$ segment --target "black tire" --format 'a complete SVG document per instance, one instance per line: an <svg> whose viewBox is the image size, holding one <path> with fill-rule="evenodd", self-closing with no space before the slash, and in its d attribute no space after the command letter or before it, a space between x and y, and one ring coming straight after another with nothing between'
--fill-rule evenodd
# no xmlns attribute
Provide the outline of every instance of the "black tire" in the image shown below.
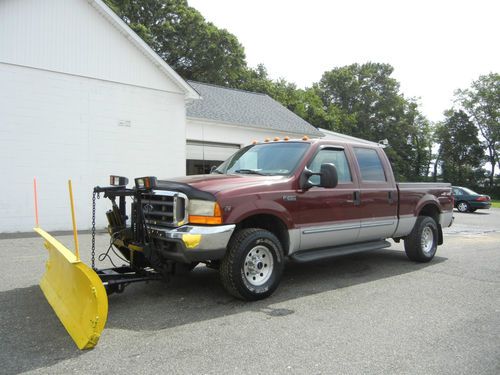
<svg viewBox="0 0 500 375"><path fill-rule="evenodd" d="M459 203L458 201L456 208L457 206L458 211L464 213L469 211L470 207L470 205L465 201L460 201Z"/></svg>
<svg viewBox="0 0 500 375"><path fill-rule="evenodd" d="M229 293L237 298L244 300L251 301L263 299L271 295L276 289L281 281L284 265L284 259L283 250L280 242L275 235L266 230L255 228L243 229L234 234L228 245L227 251L220 265L220 273L222 284Z"/></svg>
<svg viewBox="0 0 500 375"><path fill-rule="evenodd" d="M409 259L420 262L429 262L434 256L437 250L438 236L438 230L436 222L432 217L424 216L419 216L412 231L405 239L404 243L405 251Z"/></svg>
<svg viewBox="0 0 500 375"><path fill-rule="evenodd" d="M469 208L469 211L468 212L472 213L476 211L478 209L474 208Z"/></svg>

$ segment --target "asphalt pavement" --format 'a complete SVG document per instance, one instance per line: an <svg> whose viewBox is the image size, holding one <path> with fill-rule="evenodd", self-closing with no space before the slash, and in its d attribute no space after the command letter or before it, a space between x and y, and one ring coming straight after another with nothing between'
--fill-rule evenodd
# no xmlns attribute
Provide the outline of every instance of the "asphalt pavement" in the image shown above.
<svg viewBox="0 0 500 375"><path fill-rule="evenodd" d="M91 373L96 374L122 373L133 374L468 374L500 374L500 208L468 214L455 213L455 224L445 230L445 244L439 247L436 257L429 264L420 264L407 260L401 243L388 249L309 264L287 264L283 280L275 294L266 300L252 303L241 302L226 294L219 281L217 272L200 266L188 275L174 280L171 284L155 283L132 285L123 294L110 296L108 321L97 348L79 352L46 301L37 283L43 273L46 254L41 238L0 238L0 251L3 267L0 279L0 373L11 374L23 372L41 374ZM80 237L83 259L89 260L90 236L86 233ZM100 233L97 237L97 248L107 248L108 236ZM66 235L57 238L71 246L73 237Z"/></svg>

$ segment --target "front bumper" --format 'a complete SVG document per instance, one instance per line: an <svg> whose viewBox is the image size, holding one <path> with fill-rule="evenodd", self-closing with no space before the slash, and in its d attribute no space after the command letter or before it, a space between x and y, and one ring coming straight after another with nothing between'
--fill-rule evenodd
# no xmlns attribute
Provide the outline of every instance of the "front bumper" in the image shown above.
<svg viewBox="0 0 500 375"><path fill-rule="evenodd" d="M225 254L227 245L235 228L235 224L227 224L229 225L207 226L200 226L186 225L176 228L168 229L149 225L148 234L152 237L154 246L165 258L186 263L221 259Z"/></svg>

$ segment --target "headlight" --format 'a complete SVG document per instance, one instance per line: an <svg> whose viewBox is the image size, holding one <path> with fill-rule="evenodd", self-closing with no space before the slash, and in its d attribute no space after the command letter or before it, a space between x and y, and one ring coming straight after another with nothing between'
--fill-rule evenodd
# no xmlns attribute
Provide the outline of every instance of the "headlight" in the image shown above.
<svg viewBox="0 0 500 375"><path fill-rule="evenodd" d="M190 200L188 206L189 222L197 224L222 224L222 216L220 207L218 203L216 202L201 200Z"/></svg>

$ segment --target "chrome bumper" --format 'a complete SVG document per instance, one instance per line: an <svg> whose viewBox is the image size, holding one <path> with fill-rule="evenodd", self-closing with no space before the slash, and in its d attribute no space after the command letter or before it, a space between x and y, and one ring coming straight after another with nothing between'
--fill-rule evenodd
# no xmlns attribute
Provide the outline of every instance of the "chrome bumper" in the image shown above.
<svg viewBox="0 0 500 375"><path fill-rule="evenodd" d="M235 224L211 226L200 226L186 225L176 228L169 229L152 226L147 227L149 234L155 239L162 241L176 243L175 250L171 252L169 257L175 260L188 261L199 261L219 259L223 257L228 243L232 235L235 228Z"/></svg>

